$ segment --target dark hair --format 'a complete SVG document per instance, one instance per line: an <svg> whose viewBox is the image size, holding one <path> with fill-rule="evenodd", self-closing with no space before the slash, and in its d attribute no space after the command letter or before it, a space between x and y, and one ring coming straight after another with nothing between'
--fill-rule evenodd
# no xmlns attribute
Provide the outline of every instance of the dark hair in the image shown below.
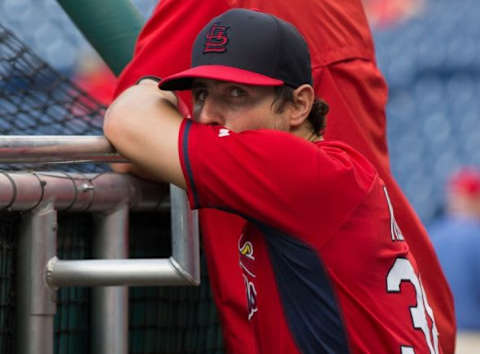
<svg viewBox="0 0 480 354"><path fill-rule="evenodd" d="M329 111L329 107L327 103L322 99L316 97L313 103L311 110L307 119L310 123L314 132L320 136L322 136L324 132L326 125L326 116ZM275 99L273 103L275 112L280 113L284 110L286 103L290 102L292 103L294 102L293 93L294 89L288 86L283 85L275 87Z"/></svg>

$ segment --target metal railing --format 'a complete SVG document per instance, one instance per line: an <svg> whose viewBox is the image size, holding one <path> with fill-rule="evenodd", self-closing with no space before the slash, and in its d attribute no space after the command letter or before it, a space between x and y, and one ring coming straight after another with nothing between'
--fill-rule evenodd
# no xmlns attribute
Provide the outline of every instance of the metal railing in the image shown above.
<svg viewBox="0 0 480 354"><path fill-rule="evenodd" d="M128 294L126 286L167 285L198 285L200 280L198 213L190 211L185 193L171 184L170 192L172 254L170 258L150 259L128 259L128 221L129 211L160 210L165 199L165 188L160 185L135 178L131 176L112 173L88 174L57 172L4 172L0 173L0 209L23 212L22 224L18 242L17 283L17 354L53 354L53 321L56 310L55 298L58 287L71 286L92 286L93 352L126 354L128 350ZM0 163L35 162L68 162L72 161L97 162L114 162L125 161L113 148L103 136L1 136L0 141ZM60 260L56 256L57 230L57 214L59 210L93 212L96 216L93 256L98 259L80 260Z"/></svg>

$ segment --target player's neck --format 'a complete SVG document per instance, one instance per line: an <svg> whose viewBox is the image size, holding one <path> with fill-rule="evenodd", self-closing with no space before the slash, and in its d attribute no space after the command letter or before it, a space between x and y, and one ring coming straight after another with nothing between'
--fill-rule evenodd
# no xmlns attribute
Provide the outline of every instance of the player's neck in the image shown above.
<svg viewBox="0 0 480 354"><path fill-rule="evenodd" d="M295 128L290 131L292 134L297 136L305 140L312 142L316 142L321 141L323 140L323 136L314 131L310 123L306 121L306 122L298 127Z"/></svg>

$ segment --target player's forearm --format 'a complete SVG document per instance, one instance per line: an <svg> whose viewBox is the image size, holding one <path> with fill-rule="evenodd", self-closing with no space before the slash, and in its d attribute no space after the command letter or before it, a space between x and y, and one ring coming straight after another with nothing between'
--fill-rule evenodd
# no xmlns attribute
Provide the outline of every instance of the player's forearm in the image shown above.
<svg viewBox="0 0 480 354"><path fill-rule="evenodd" d="M126 90L113 102L106 112L104 126L104 134L120 153L146 173L157 179L176 184L181 187L185 187L185 183L180 166L177 143L178 133L182 118L176 109L176 99L173 93L158 90L154 81L147 81Z"/></svg>
<svg viewBox="0 0 480 354"><path fill-rule="evenodd" d="M125 174L131 174L144 179L153 181L157 181L158 179L150 173L144 170L137 165L136 165L132 163L111 163L110 166L114 172Z"/></svg>

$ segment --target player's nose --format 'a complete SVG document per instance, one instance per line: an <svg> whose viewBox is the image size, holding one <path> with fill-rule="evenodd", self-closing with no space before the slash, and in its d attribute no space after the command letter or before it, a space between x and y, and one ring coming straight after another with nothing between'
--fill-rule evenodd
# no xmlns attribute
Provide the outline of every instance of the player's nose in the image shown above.
<svg viewBox="0 0 480 354"><path fill-rule="evenodd" d="M224 125L225 121L224 120L224 116L221 108L214 100L209 97L207 97L198 108L195 113L195 120L202 124L219 125Z"/></svg>

